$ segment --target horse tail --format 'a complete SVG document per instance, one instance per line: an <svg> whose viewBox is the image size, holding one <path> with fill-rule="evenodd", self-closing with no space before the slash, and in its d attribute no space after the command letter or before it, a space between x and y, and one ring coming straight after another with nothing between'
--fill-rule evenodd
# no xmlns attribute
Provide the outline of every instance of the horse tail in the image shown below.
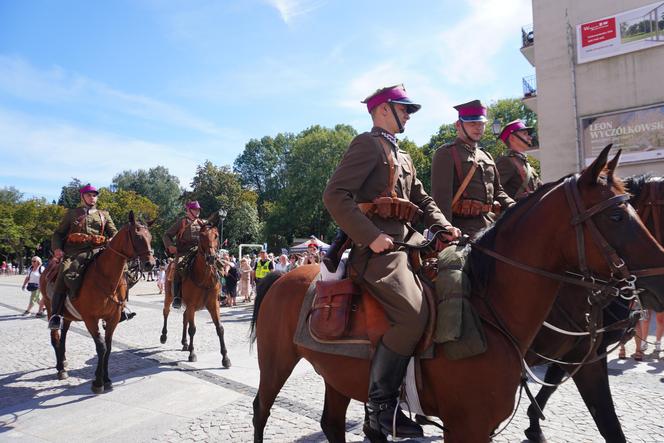
<svg viewBox="0 0 664 443"><path fill-rule="evenodd" d="M256 339L256 329L255 331L260 306L267 293L270 288L284 273L279 271L274 271L265 276L259 283L256 288L256 295L254 303L254 308L250 325L250 343L253 344Z"/></svg>

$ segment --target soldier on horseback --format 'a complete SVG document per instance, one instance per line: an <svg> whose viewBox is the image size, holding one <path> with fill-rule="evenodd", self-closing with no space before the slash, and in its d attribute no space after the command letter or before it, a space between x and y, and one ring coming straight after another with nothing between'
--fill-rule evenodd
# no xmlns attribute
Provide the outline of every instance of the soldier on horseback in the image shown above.
<svg viewBox="0 0 664 443"><path fill-rule="evenodd" d="M169 254L174 254L175 258L173 266L177 268L173 275L173 285L172 287L174 296L172 306L175 309L181 309L181 290L182 274L187 271L182 267L186 266L186 262L185 257L192 253L197 248L199 239L200 230L207 222L200 218L201 207L198 201L190 201L185 206L185 216L172 225L163 235L162 238L165 248Z"/></svg>
<svg viewBox="0 0 664 443"><path fill-rule="evenodd" d="M526 153L528 149L532 148L532 127L528 127L520 120L516 120L507 124L502 130L499 137L508 148L507 152L496 158L495 163L500 176L500 181L506 193L515 200L519 200L530 194L540 187L542 183L536 171L529 162Z"/></svg>
<svg viewBox="0 0 664 443"><path fill-rule="evenodd" d="M406 123L421 106L412 102L407 96L402 84L381 89L364 100L373 121L373 129L354 138L328 183L323 196L324 203L333 218L354 243L349 261L352 278L368 287L383 307L391 325L378 345L371 364L367 409L369 420L365 427L365 433L391 434L396 409L396 436L401 437L422 437L422 428L405 416L398 406L399 389L405 374L408 362L425 328L428 316L428 307L423 300L421 283L413 272L405 252L394 250L393 240L404 241L422 238L410 225L420 214L427 225L440 225L451 233L448 239L457 238L461 232L450 224L424 189L418 178L411 157L404 151L399 149L395 134L403 132Z"/></svg>
<svg viewBox="0 0 664 443"><path fill-rule="evenodd" d="M53 312L48 324L49 329L54 330L60 329L63 310L68 288L70 297L76 297L81 284L85 266L100 249L104 247L108 240L118 232L108 212L96 208L99 191L89 184L79 190L81 201L80 205L76 208L68 210L52 237L51 243L55 259L62 259L54 288L52 304Z"/></svg>

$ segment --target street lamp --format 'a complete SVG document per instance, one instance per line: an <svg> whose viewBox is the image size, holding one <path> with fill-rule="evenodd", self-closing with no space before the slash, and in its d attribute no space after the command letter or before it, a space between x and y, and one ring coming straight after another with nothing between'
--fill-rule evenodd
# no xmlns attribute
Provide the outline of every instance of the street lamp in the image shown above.
<svg viewBox="0 0 664 443"><path fill-rule="evenodd" d="M224 241L223 232L223 224L225 219L227 215L227 211L223 209L219 209L218 212L220 223L220 234L221 244L223 248L223 239Z"/></svg>
<svg viewBox="0 0 664 443"><path fill-rule="evenodd" d="M493 135L497 137L500 134L501 130L501 123L497 117L495 118L494 119L492 125L492 131Z"/></svg>

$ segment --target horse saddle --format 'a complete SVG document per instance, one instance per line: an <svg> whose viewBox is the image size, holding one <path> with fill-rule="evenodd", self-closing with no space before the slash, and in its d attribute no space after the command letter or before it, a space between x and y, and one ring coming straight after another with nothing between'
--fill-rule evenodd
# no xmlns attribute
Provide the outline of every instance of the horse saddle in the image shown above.
<svg viewBox="0 0 664 443"><path fill-rule="evenodd" d="M390 325L384 310L368 289L357 284L350 277L341 280L323 281L317 281L312 305L309 310L307 321L310 334L316 342L328 344L365 344L375 348L379 341ZM422 353L431 346L436 322L436 313L433 290L424 284L424 298L429 307L429 316L426 329L416 349L416 354Z"/></svg>

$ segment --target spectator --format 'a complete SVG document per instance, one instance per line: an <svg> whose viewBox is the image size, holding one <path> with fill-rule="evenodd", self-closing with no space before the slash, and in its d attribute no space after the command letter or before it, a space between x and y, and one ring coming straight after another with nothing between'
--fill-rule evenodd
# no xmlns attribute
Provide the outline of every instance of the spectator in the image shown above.
<svg viewBox="0 0 664 443"><path fill-rule="evenodd" d="M308 247L307 248L307 252L304 258L304 263L302 264L318 264L320 263L320 259L318 253L318 248L316 244L314 243L309 243Z"/></svg>
<svg viewBox="0 0 664 443"><path fill-rule="evenodd" d="M31 266L21 288L30 292L30 297L28 306L22 315L26 315L30 314L32 308L35 303L39 304L39 309L36 315L38 317L43 317L43 305L39 301L40 298L39 283L40 276L43 271L42 261L39 256L34 256L31 261Z"/></svg>
<svg viewBox="0 0 664 443"><path fill-rule="evenodd" d="M162 264L159 268L157 279L157 285L159 289L159 295L160 293L161 295L164 290L165 280L166 278L165 265Z"/></svg>
<svg viewBox="0 0 664 443"><path fill-rule="evenodd" d="M285 273L291 270L289 265L288 258L285 254L281 254L283 255L280 255L278 261L275 265L274 267L275 271L277 271Z"/></svg>
<svg viewBox="0 0 664 443"><path fill-rule="evenodd" d="M240 261L240 267L239 271L240 279L240 294L243 298L243 302L251 302L251 279L252 269L249 263L249 257L243 257Z"/></svg>
<svg viewBox="0 0 664 443"><path fill-rule="evenodd" d="M229 299L227 303L228 306L236 306L237 288L237 284L239 279L239 275L238 271L235 266L230 260L228 253L223 253L222 259L226 261L224 265L222 270L222 274L225 280L226 285L226 289Z"/></svg>
<svg viewBox="0 0 664 443"><path fill-rule="evenodd" d="M298 264L299 258L297 255L298 254L291 254L289 257L289 270L292 270L298 267L299 263Z"/></svg>

